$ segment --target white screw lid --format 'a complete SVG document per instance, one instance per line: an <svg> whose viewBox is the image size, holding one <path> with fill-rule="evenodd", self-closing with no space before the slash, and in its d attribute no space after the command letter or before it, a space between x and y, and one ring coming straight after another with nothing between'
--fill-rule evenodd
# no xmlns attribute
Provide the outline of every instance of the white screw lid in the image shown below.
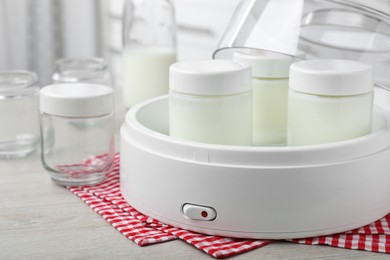
<svg viewBox="0 0 390 260"><path fill-rule="evenodd" d="M48 114L60 116L79 117L89 117L100 116L111 113L114 108L113 90L110 87L103 85L87 83L70 83L66 84L55 84L47 86L41 89L40 94L40 108L41 112Z"/></svg>
<svg viewBox="0 0 390 260"><path fill-rule="evenodd" d="M252 77L269 78L289 78L289 73L290 65L293 63L294 59L290 56L277 53L261 51L253 50L249 50L245 52L242 51L233 53L233 59L242 63L252 66Z"/></svg>
<svg viewBox="0 0 390 260"><path fill-rule="evenodd" d="M333 96L340 96L357 95L371 92L373 88L373 69L371 65L351 60L306 60L294 63L290 69L289 87L294 90L309 94Z"/></svg>
<svg viewBox="0 0 390 260"><path fill-rule="evenodd" d="M186 61L176 63L170 66L169 85L171 90L181 93L195 95L221 95L241 93L251 90L251 68L241 63L229 60L200 60L198 61Z"/></svg>

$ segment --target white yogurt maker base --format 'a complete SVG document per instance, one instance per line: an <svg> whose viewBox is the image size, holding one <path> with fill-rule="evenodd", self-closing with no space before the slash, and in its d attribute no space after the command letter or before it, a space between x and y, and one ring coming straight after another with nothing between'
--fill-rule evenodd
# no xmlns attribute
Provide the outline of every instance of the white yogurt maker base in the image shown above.
<svg viewBox="0 0 390 260"><path fill-rule="evenodd" d="M321 145L290 147L256 147L212 145L182 140L168 136L168 103L167 96L160 97L141 103L130 110L121 129L121 190L124 197L131 205L141 212L162 222L186 229L207 234L235 237L267 239L278 239L297 238L330 234L350 230L370 223L386 215L390 210L390 108L390 95L384 90L376 89L373 132L366 136L346 141Z"/></svg>

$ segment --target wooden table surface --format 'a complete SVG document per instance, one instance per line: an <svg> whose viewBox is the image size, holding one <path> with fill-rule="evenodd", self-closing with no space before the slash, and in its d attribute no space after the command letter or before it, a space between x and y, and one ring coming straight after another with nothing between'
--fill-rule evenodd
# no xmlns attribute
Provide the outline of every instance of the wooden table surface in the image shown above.
<svg viewBox="0 0 390 260"><path fill-rule="evenodd" d="M67 190L54 184L40 164L39 151L26 158L11 160L0 160L0 259L149 259L214 259L184 242L179 240L143 247L138 246L123 236L101 217L93 211L77 197ZM235 257L230 259L390 259L390 256L383 254L334 248L326 246L316 246L300 245L284 242L276 242L269 245ZM125 109L117 109L117 130L125 114Z"/></svg>

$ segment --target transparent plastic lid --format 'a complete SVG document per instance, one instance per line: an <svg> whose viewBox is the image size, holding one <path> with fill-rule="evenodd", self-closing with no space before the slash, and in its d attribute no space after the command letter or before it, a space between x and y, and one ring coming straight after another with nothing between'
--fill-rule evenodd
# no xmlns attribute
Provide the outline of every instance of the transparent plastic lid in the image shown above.
<svg viewBox="0 0 390 260"><path fill-rule="evenodd" d="M390 88L390 2L375 0L366 1L362 0L243 0L239 5L231 20L227 30L221 40L218 48L214 54L215 59L231 59L234 53L243 48L275 52L299 58L310 59L347 59L360 61L373 65L375 73L375 83L380 86Z"/></svg>

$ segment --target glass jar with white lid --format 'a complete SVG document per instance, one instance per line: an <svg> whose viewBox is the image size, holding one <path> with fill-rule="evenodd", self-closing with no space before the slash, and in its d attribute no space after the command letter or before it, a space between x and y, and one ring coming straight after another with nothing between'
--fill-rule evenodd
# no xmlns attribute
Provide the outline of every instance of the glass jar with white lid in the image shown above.
<svg viewBox="0 0 390 260"><path fill-rule="evenodd" d="M355 61L347 60L307 60L297 62L292 65L290 69L289 98L288 96L288 120L287 143L292 146L301 145L307 145L327 143L347 140L365 135L371 133L373 100L373 70L371 65Z"/></svg>
<svg viewBox="0 0 390 260"><path fill-rule="evenodd" d="M254 50L247 50L233 53L233 59L240 62L252 66L253 115L253 145L270 146L286 144L287 126L287 100L288 86L289 68L294 60L291 56L278 53Z"/></svg>
<svg viewBox="0 0 390 260"><path fill-rule="evenodd" d="M89 83L70 83L66 84L56 84L47 86L42 89L40 93L41 126L42 142L42 161L44 168L48 171L50 176L55 183L66 186L93 185L98 183L104 180L109 172L112 166L114 158L114 134L115 124L113 90L108 86Z"/></svg>
<svg viewBox="0 0 390 260"><path fill-rule="evenodd" d="M252 104L251 81L251 68L238 62L225 60L201 60L199 61L186 61L173 64L170 68L169 118L169 131L171 136L193 141L214 144L237 145L252 145Z"/></svg>

